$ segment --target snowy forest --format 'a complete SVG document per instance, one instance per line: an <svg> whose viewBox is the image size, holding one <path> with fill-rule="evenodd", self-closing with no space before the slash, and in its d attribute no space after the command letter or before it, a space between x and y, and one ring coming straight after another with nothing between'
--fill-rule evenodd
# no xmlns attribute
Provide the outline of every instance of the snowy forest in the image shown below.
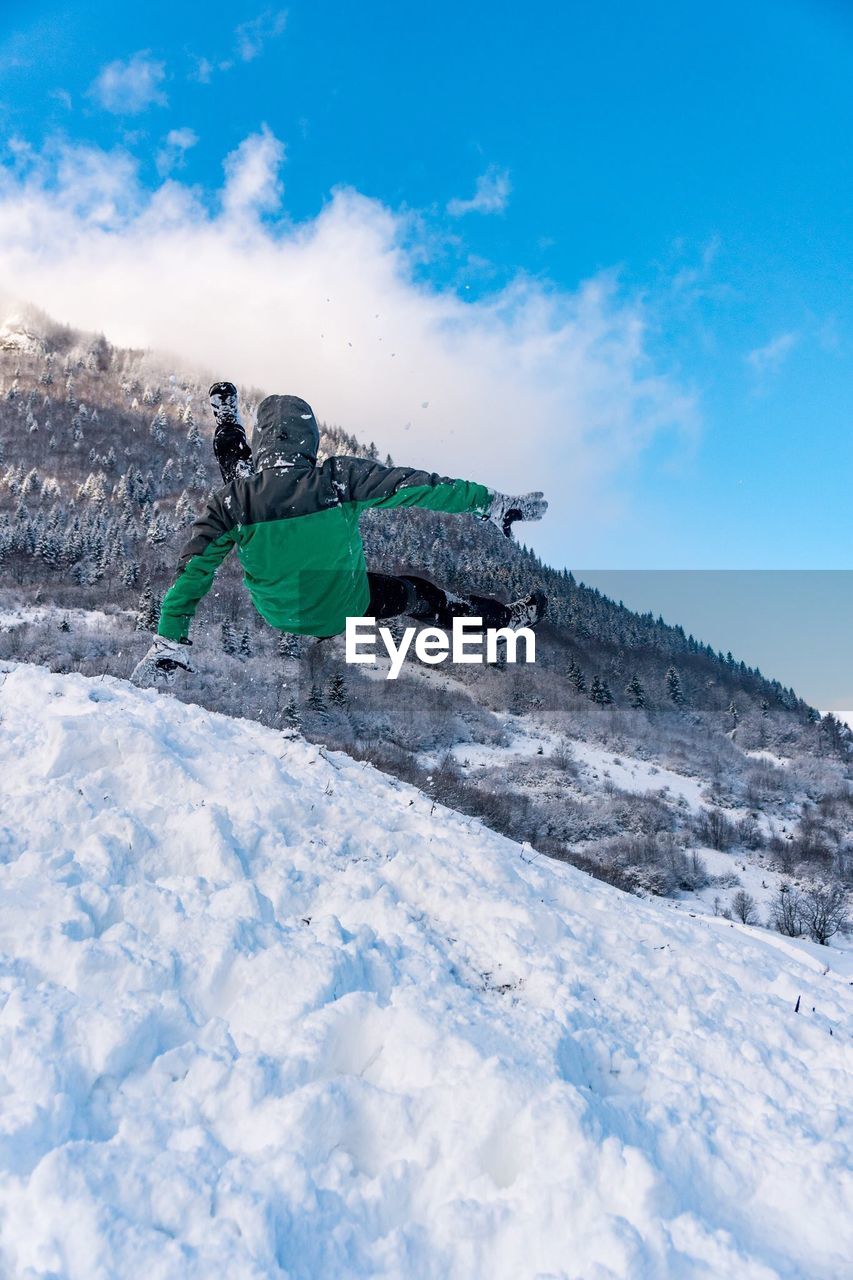
<svg viewBox="0 0 853 1280"><path fill-rule="evenodd" d="M853 734L831 714L821 715L790 688L656 616L637 615L472 519L408 510L366 514L362 528L369 564L386 572L419 571L460 592L471 589L510 600L539 586L550 596L547 622L540 627L536 665L426 669L410 658L396 683L344 664L342 643L317 643L274 632L252 611L234 556L222 568L193 628L195 674L173 687L177 697L345 751L421 788L425 793L546 855L566 860L629 892L665 895L703 894L716 912L824 942L846 927L847 891L853 880ZM146 649L189 526L220 478L212 454L206 375L184 371L145 351L121 349L29 310L8 318L0 331L0 658L45 664L54 671L127 677ZM340 424L324 424L321 452L378 457L374 443L355 440ZM628 785L622 757L645 763L648 786ZM677 778L702 779L701 803L690 803ZM246 421L266 390L240 388ZM746 867L759 867L766 898L751 892ZM530 749L506 750L522 736Z"/></svg>

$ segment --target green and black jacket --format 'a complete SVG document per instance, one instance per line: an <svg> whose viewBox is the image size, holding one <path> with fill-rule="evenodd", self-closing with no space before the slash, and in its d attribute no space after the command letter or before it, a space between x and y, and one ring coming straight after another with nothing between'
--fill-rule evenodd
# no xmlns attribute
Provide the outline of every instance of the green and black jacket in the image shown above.
<svg viewBox="0 0 853 1280"><path fill-rule="evenodd" d="M485 514L492 495L483 485L402 467L388 468L370 460L334 456L318 466L310 457L273 454L256 474L236 478L212 495L204 514L196 521L179 560L178 577L163 599L158 634L177 640L186 639L198 603L210 588L216 570L235 545L248 591L258 612L273 626L289 632L328 637L345 631L347 616L362 616L370 597L358 516L366 509L417 506L444 512Z"/></svg>

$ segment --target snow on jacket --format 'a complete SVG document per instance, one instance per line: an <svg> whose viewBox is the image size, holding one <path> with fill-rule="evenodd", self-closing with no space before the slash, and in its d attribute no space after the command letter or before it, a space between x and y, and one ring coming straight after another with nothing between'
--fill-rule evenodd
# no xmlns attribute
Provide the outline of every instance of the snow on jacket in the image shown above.
<svg viewBox="0 0 853 1280"><path fill-rule="evenodd" d="M176 580L163 599L158 634L177 640L186 639L198 604L210 587L217 569L235 545L249 593L258 612L274 627L299 634L329 636L344 632L347 616L362 616L370 597L358 516L366 509L417 506L445 512L469 512L484 516L490 501L490 491L479 484L404 467L389 468L371 460L336 456L316 465L316 424L299 444L300 452L294 453L282 424L282 405L264 402L259 409L259 425L253 441L256 473L245 477L239 476L213 494L203 515L195 523L180 556ZM295 397L269 397L269 402L293 402Z"/></svg>

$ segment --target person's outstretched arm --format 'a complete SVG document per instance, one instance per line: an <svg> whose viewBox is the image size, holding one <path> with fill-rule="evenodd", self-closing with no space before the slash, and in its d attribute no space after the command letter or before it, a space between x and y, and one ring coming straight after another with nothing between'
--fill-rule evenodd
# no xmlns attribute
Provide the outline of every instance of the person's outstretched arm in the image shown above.
<svg viewBox="0 0 853 1280"><path fill-rule="evenodd" d="M540 520L548 508L541 492L512 497L497 493L478 483L444 476L413 468L384 466L366 459L336 459L340 469L339 483L348 500L361 506L386 508L416 506L449 513L471 513L494 523L509 537L514 520Z"/></svg>
<svg viewBox="0 0 853 1280"><path fill-rule="evenodd" d="M161 608L158 635L174 641L185 642L198 604L211 586L215 573L234 545L236 524L225 507L219 494L213 494L204 513L192 526L189 537L181 551L175 581L164 597Z"/></svg>
<svg viewBox="0 0 853 1280"><path fill-rule="evenodd" d="M144 686L154 681L171 682L179 669L188 672L195 671L189 656L189 629L198 604L211 586L216 570L226 557L234 544L235 527L217 494L209 502L205 512L194 524L180 555L177 576L162 602L157 635L150 648L131 673L131 681Z"/></svg>

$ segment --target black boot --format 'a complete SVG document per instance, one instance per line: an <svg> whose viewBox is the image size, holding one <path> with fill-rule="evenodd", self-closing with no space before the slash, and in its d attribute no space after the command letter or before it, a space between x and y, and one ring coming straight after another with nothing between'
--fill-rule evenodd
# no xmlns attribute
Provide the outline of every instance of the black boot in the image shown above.
<svg viewBox="0 0 853 1280"><path fill-rule="evenodd" d="M536 590L527 597L513 602L508 606L510 615L508 625L512 628L531 627L537 624L545 614L548 602L547 597L542 591Z"/></svg>

